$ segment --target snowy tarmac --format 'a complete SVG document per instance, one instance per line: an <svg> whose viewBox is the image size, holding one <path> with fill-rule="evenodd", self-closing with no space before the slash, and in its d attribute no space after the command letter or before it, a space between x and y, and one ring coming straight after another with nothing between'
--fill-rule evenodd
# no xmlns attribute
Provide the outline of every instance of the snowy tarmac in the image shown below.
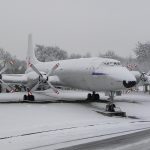
<svg viewBox="0 0 150 150"><path fill-rule="evenodd" d="M95 150L149 150L150 148L150 129L142 131L125 135L114 137L108 139L92 142L87 143L85 144L81 144L67 148L61 149L62 150Z"/></svg>
<svg viewBox="0 0 150 150"><path fill-rule="evenodd" d="M82 103L17 103L0 103L0 149L9 149L13 150L28 149L58 149L70 147L76 145L103 140L108 138L120 136L144 130L150 129L150 95L147 94L136 93L132 94L126 94L115 98L115 102L117 106L121 107L122 110L126 112L129 117L124 118L118 117L109 117L96 113L96 109L105 109L105 103L97 103L95 102L86 104ZM72 92L70 91L65 93L63 98L67 97L68 100L71 95L72 100L77 96L79 100L83 99L86 94L79 92ZM108 98L103 95L102 96L103 100L104 99ZM15 95L12 99L14 101L15 99ZM17 97L19 98L19 94ZM21 95L20 98L21 101Z"/></svg>

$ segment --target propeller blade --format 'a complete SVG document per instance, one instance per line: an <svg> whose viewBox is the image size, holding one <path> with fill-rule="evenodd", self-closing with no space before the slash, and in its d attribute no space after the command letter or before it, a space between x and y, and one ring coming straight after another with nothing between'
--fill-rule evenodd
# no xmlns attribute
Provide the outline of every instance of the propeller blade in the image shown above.
<svg viewBox="0 0 150 150"><path fill-rule="evenodd" d="M14 65L15 63L15 61L13 60L11 60L10 59L9 64Z"/></svg>
<svg viewBox="0 0 150 150"><path fill-rule="evenodd" d="M29 64L29 65L39 76L43 77L41 73L39 71L33 64Z"/></svg>
<svg viewBox="0 0 150 150"><path fill-rule="evenodd" d="M59 94L59 91L49 82L47 82L52 89L55 93Z"/></svg>
<svg viewBox="0 0 150 150"><path fill-rule="evenodd" d="M0 60L0 64L4 63L4 61L2 60Z"/></svg>
<svg viewBox="0 0 150 150"><path fill-rule="evenodd" d="M148 77L145 72L142 72L140 78L143 82L146 82L148 79Z"/></svg>
<svg viewBox="0 0 150 150"><path fill-rule="evenodd" d="M1 79L0 80L0 81L11 93L14 92L14 89L11 88L13 87L11 87Z"/></svg>
<svg viewBox="0 0 150 150"><path fill-rule="evenodd" d="M7 66L4 66L0 72L0 74L2 74L7 70Z"/></svg>
<svg viewBox="0 0 150 150"><path fill-rule="evenodd" d="M30 91L31 92L36 91L37 87L38 88L40 84L39 82L33 87L32 88Z"/></svg>
<svg viewBox="0 0 150 150"><path fill-rule="evenodd" d="M140 73L143 74L142 70L140 69L138 65L137 64L137 68Z"/></svg>
<svg viewBox="0 0 150 150"><path fill-rule="evenodd" d="M60 64L58 63L48 72L47 77L51 75L53 75L54 71L58 68Z"/></svg>
<svg viewBox="0 0 150 150"><path fill-rule="evenodd" d="M5 62L5 64L1 71L0 70L0 74L3 74L8 68L9 63L11 65L15 64L14 63L14 61L12 59L11 61ZM1 62L0 61L0 63L1 63Z"/></svg>
<svg viewBox="0 0 150 150"><path fill-rule="evenodd" d="M140 73L141 75L140 76L140 80L144 82L146 82L148 79L148 75L140 69L138 65L136 65L136 67Z"/></svg>

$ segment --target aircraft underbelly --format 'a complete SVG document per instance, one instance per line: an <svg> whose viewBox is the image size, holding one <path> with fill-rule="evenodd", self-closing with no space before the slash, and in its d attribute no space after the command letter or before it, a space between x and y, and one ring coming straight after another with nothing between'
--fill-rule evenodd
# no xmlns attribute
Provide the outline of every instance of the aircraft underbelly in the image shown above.
<svg viewBox="0 0 150 150"><path fill-rule="evenodd" d="M114 88L112 87L117 87L116 86L115 82L110 79L106 76L91 76L87 78L87 82L90 89L90 90L95 91L104 91L109 90ZM114 85L115 83L115 86Z"/></svg>
<svg viewBox="0 0 150 150"><path fill-rule="evenodd" d="M59 77L62 82L67 86L69 87L81 89L85 89L88 85L86 82L86 81L83 76L75 74L69 74L67 75L62 75Z"/></svg>
<svg viewBox="0 0 150 150"><path fill-rule="evenodd" d="M91 88L91 90L98 91L105 91L116 90L121 89L123 88L122 83L123 82L118 82L109 78L106 76L101 76L99 77L94 77L90 80L88 80L89 84Z"/></svg>
<svg viewBox="0 0 150 150"><path fill-rule="evenodd" d="M122 84L121 82L117 82L113 80L106 76L95 76L88 74L81 75L80 73L80 75L76 74L70 74L66 75L61 75L61 81L63 81L66 85L67 86L74 88L83 89L83 90L96 91L103 91L116 90L122 88Z"/></svg>

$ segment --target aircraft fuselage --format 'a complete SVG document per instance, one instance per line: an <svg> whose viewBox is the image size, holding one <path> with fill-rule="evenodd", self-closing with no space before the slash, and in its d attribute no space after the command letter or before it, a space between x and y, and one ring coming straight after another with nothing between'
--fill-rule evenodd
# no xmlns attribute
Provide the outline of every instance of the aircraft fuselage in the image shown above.
<svg viewBox="0 0 150 150"><path fill-rule="evenodd" d="M66 86L74 88L86 90L91 91L113 91L132 87L136 84L136 80L135 78L130 72L127 68L120 65L119 61L111 59L101 58L80 58L82 59L63 60L59 61L45 62L40 62L34 65L40 70L38 71L47 73L51 70L53 66L59 63L59 66L55 71L53 75L58 77L63 85ZM30 68L25 72L28 73L34 71Z"/></svg>

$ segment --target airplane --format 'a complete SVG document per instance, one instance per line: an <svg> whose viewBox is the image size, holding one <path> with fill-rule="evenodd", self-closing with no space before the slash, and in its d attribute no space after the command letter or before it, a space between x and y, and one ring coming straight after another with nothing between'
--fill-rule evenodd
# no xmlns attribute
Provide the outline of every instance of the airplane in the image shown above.
<svg viewBox="0 0 150 150"><path fill-rule="evenodd" d="M48 84L53 91L57 94L59 94L59 90L54 86L57 85L73 88L90 91L87 96L87 99L92 100L101 98L97 92L104 91L109 91L109 92L130 88L136 85L137 82L135 76L125 67L121 65L120 61L112 59L96 57L90 58L84 58L64 60L47 62L41 62L36 59L33 47L32 40L32 36L31 33L28 37L28 42L27 61L26 59L27 65L27 69L24 74L1 74L1 83L7 83L20 84L25 86L28 92L29 93L22 98L25 100L34 101L35 99L32 93L37 89L39 85L44 84Z"/></svg>
<svg viewBox="0 0 150 150"><path fill-rule="evenodd" d="M130 71L135 77L137 81L137 85L150 85L150 71L147 73L142 71L138 66L139 65L133 64L128 65L127 67ZM139 71L136 71L137 70Z"/></svg>

